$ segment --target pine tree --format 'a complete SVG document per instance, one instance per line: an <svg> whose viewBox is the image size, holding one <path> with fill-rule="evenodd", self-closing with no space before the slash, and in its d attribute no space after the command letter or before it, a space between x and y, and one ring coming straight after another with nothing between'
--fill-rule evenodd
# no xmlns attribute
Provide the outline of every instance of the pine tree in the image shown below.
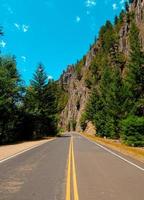
<svg viewBox="0 0 144 200"><path fill-rule="evenodd" d="M130 45L131 49L129 62L127 68L127 74L124 81L124 88L125 102L124 102L126 114L125 112L125 119L122 120L121 125L121 136L124 142L129 145L135 146L144 145L144 136L143 132L144 124L144 69L143 71L144 63L144 55L142 51L141 52L141 47L139 37L139 31L134 22L133 21L131 25L130 36Z"/></svg>
<svg viewBox="0 0 144 200"><path fill-rule="evenodd" d="M34 133L34 137L42 137L46 135L52 135L57 133L57 99L56 86L53 81L48 81L48 79L43 67L41 63L37 69L34 75L34 79L31 81L31 85L28 87L27 92L25 98L25 107L27 114L27 115L32 121L33 126L32 131Z"/></svg>
<svg viewBox="0 0 144 200"><path fill-rule="evenodd" d="M21 100L21 90L22 92L21 81L19 75L16 68L16 62L14 57L1 57L0 60L0 114L1 112L0 119L0 143L8 142L13 141L16 136L13 132L15 128L16 124L18 107Z"/></svg>
<svg viewBox="0 0 144 200"><path fill-rule="evenodd" d="M53 135L57 133L58 131L58 112L59 114L58 105L58 100L59 102L58 95L58 88L57 84L53 81L49 81L49 82L46 88L45 92L44 101L46 102L43 102L45 106L44 114L45 116L46 121L45 126L48 133L49 134Z"/></svg>
<svg viewBox="0 0 144 200"><path fill-rule="evenodd" d="M139 32L134 22L133 22L131 26L130 35L130 45L131 49L129 62L127 68L127 74L124 80L124 92L126 96L125 102L128 112L132 111L134 108L134 106L138 100L144 96L144 72L143 68L144 64L144 54L141 50L141 48L139 40Z"/></svg>

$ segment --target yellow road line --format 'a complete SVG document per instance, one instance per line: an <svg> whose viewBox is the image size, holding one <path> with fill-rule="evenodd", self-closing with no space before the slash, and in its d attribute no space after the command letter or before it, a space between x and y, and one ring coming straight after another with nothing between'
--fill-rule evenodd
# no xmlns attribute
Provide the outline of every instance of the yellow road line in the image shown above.
<svg viewBox="0 0 144 200"><path fill-rule="evenodd" d="M72 164L72 168L73 184L74 200L79 200L78 191L77 183L76 172L75 161L74 156L73 141L73 137L71 137L69 149L68 162L67 180L66 187L66 200L70 200L71 198L71 166Z"/></svg>
<svg viewBox="0 0 144 200"><path fill-rule="evenodd" d="M73 181L74 195L74 200L79 200L78 191L77 183L76 172L75 161L74 156L73 143L73 137L72 139L72 160L73 174Z"/></svg>
<svg viewBox="0 0 144 200"><path fill-rule="evenodd" d="M68 162L68 168L67 177L66 190L66 200L70 200L70 187L71 189L70 185L71 179L70 180L71 170L71 153L72 147L71 149L72 143L72 138L70 141L69 151Z"/></svg>

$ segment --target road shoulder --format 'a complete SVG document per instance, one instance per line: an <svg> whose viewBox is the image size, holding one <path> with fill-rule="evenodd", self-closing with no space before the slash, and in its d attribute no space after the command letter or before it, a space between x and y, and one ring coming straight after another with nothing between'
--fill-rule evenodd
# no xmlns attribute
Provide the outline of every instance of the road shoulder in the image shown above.
<svg viewBox="0 0 144 200"><path fill-rule="evenodd" d="M6 145L0 146L0 162L4 162L3 161L12 157L18 154L23 153L31 149L46 143L47 142L52 141L50 140L54 140L50 138L46 139L45 139L34 141L28 141L16 144L8 145Z"/></svg>
<svg viewBox="0 0 144 200"><path fill-rule="evenodd" d="M99 144L104 145L104 146L121 153L132 158L141 162L144 163L144 148L130 147L127 146L115 140L101 138L94 136L82 133L81 135L82 135L86 137L92 141L99 143Z"/></svg>

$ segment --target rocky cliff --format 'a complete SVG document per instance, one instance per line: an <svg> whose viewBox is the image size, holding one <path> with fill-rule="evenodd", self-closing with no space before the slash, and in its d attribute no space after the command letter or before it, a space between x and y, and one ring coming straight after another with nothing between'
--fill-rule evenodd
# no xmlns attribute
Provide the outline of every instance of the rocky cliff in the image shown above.
<svg viewBox="0 0 144 200"><path fill-rule="evenodd" d="M82 60L80 64L81 64L81 68L77 72L77 67L76 65L72 66L68 66L67 70L63 73L59 81L60 85L64 86L64 90L68 93L68 101L66 106L62 112L60 118L60 126L65 130L74 130L81 131L80 122L81 115L83 112L88 99L89 95L91 91L91 88L87 86L86 81L86 77L88 76L90 69L91 64L93 60L97 54L97 52L101 46L101 41L98 39L94 45L92 47L87 54ZM124 12L123 21L119 30L119 43L117 47L119 52L123 52L126 56L129 54L129 39L128 41L130 27L130 23L129 18L128 16L133 15L136 23L140 31L140 39L143 49L144 47L144 0L134 0L132 4L129 6L128 10Z"/></svg>

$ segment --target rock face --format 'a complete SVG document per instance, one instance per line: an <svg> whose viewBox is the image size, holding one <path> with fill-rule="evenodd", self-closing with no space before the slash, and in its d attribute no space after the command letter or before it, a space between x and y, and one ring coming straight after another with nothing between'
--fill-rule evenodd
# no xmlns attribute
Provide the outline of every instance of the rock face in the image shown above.
<svg viewBox="0 0 144 200"><path fill-rule="evenodd" d="M81 131L80 122L81 115L83 112L88 98L91 90L86 87L85 78L89 70L91 63L93 60L96 54L98 49L100 48L100 43L98 39L97 41L90 50L85 57L85 61L82 68L81 72L81 76L80 80L76 75L75 68L74 66L68 66L67 71L63 73L59 81L59 83L63 85L64 88L68 93L69 98L66 106L62 112L60 118L60 125L65 131L68 130L74 130ZM140 31L140 38L143 49L144 47L144 0L134 0L132 4L130 5L128 13L131 12L135 13L135 20L138 27ZM124 22L119 32L119 48L118 46L119 51L124 53L126 55L130 54L129 53L129 48L128 39L130 27L129 23L125 16Z"/></svg>
<svg viewBox="0 0 144 200"><path fill-rule="evenodd" d="M96 129L94 125L93 126L92 122L88 122L87 125L86 129L85 129L84 133L90 135L96 135Z"/></svg>
<svg viewBox="0 0 144 200"><path fill-rule="evenodd" d="M80 131L80 124L79 122L80 118L85 106L85 104L89 95L89 92L88 88L86 88L84 79L78 80L74 71L70 71L70 68L68 68L68 69L62 76L60 80L60 82L64 84L65 89L68 93L69 98L68 101L68 102L64 110L62 111L60 119L60 126L64 128L64 130L72 130L77 129L75 130Z"/></svg>
<svg viewBox="0 0 144 200"><path fill-rule="evenodd" d="M134 2L130 5L129 10L129 12L131 12L135 13L135 21L140 30L140 37L142 46L144 49L144 0L134 0ZM121 28L119 35L120 36L119 49L120 51L125 53L127 56L129 52L128 35L129 32L130 26L129 22L128 22L125 17L125 22Z"/></svg>

